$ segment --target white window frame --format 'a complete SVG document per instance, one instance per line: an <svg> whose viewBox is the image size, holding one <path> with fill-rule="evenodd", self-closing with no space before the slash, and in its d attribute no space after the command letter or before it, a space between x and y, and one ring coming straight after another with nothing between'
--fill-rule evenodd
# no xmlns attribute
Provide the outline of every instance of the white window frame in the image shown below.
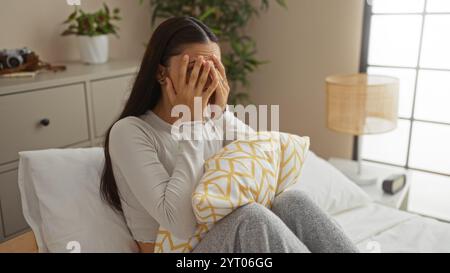
<svg viewBox="0 0 450 273"><path fill-rule="evenodd" d="M421 122L431 124L435 124L447 126L450 126L450 123L446 122L440 122L415 118L415 107L417 98L417 94L419 73L421 70L442 71L450 72L450 69L422 68L420 65L425 23L425 19L427 15L450 15L450 12L427 12L426 8L428 0L424 0L424 7L422 12L390 13L373 13L372 8L371 1L365 1L364 13L362 47L361 49L360 70L361 73L367 73L368 67L381 68L387 68L414 69L416 72L415 78L411 117L407 118L403 117L398 117L399 120L405 120L410 122L406 159L406 161L404 165L395 164L381 161L363 158L364 161L386 164L387 165L395 166L422 172L436 174L446 176L450 178L450 173L444 173L427 170L410 166L410 156L412 136L414 128L413 127L415 122ZM369 54L370 32L372 15L422 15L422 23L420 33L419 46L420 44L417 66L403 66L368 65ZM356 159L358 151L358 137L354 137L353 154L353 158Z"/></svg>

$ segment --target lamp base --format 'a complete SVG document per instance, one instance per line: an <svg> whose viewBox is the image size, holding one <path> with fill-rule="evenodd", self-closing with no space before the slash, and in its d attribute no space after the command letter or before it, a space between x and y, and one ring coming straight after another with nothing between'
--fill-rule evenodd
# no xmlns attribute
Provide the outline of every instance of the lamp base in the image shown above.
<svg viewBox="0 0 450 273"><path fill-rule="evenodd" d="M359 174L355 171L356 172L344 172L345 175L355 183L358 185L364 186L367 185L371 185L375 184L378 180L376 177L369 174L367 174L363 173Z"/></svg>
<svg viewBox="0 0 450 273"><path fill-rule="evenodd" d="M377 184L378 180L377 172L368 166L360 166L360 162L335 158L330 158L330 163L337 168L346 176L357 185L363 186Z"/></svg>

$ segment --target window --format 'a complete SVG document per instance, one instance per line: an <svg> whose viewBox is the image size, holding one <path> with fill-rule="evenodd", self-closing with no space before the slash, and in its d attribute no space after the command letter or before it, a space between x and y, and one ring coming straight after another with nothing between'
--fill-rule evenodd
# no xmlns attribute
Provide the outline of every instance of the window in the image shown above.
<svg viewBox="0 0 450 273"><path fill-rule="evenodd" d="M399 118L397 130L384 134L364 136L362 156L364 160L389 164L408 168L423 173L433 173L450 182L450 0L371 0L366 4L365 21L365 40L363 44L361 70L370 74L378 74L396 77L400 79L400 93Z"/></svg>

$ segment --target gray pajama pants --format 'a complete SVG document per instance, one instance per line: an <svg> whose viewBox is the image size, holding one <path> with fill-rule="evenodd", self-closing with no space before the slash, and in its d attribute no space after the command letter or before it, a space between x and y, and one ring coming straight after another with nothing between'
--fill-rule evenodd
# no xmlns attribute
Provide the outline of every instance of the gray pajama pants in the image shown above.
<svg viewBox="0 0 450 273"><path fill-rule="evenodd" d="M208 233L192 252L196 253L306 253L310 252L317 253L343 253L358 252L357 248L336 224L303 192L296 190L291 190L283 193L275 198L271 210L257 203L252 203L241 207L218 222Z"/></svg>

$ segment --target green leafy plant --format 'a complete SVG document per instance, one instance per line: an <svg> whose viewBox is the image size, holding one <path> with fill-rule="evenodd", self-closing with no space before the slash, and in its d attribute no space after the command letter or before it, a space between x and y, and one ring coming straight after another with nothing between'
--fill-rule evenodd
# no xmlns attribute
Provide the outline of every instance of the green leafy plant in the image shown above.
<svg viewBox="0 0 450 273"><path fill-rule="evenodd" d="M259 16L261 11L267 11L270 0L148 0L152 9L152 25L154 26L156 20L168 18L175 16L191 16L197 18L202 21L211 28L221 41L222 48L225 49L222 55L222 60L226 69L231 90L230 95L230 103L235 104L249 102L248 89L250 85L248 78L249 74L253 72L261 65L268 62L260 60L256 57L256 43L254 39L245 33L245 28L252 17ZM276 0L274 2L286 8L285 0ZM142 4L145 0L139 0Z"/></svg>
<svg viewBox="0 0 450 273"><path fill-rule="evenodd" d="M62 36L70 35L99 36L97 35L114 34L118 38L118 27L111 22L114 21L118 21L122 19L119 15L120 11L117 7L111 12L107 5L104 2L103 8L93 13L87 13L77 7L75 9L63 23L68 25L67 29L61 34Z"/></svg>

